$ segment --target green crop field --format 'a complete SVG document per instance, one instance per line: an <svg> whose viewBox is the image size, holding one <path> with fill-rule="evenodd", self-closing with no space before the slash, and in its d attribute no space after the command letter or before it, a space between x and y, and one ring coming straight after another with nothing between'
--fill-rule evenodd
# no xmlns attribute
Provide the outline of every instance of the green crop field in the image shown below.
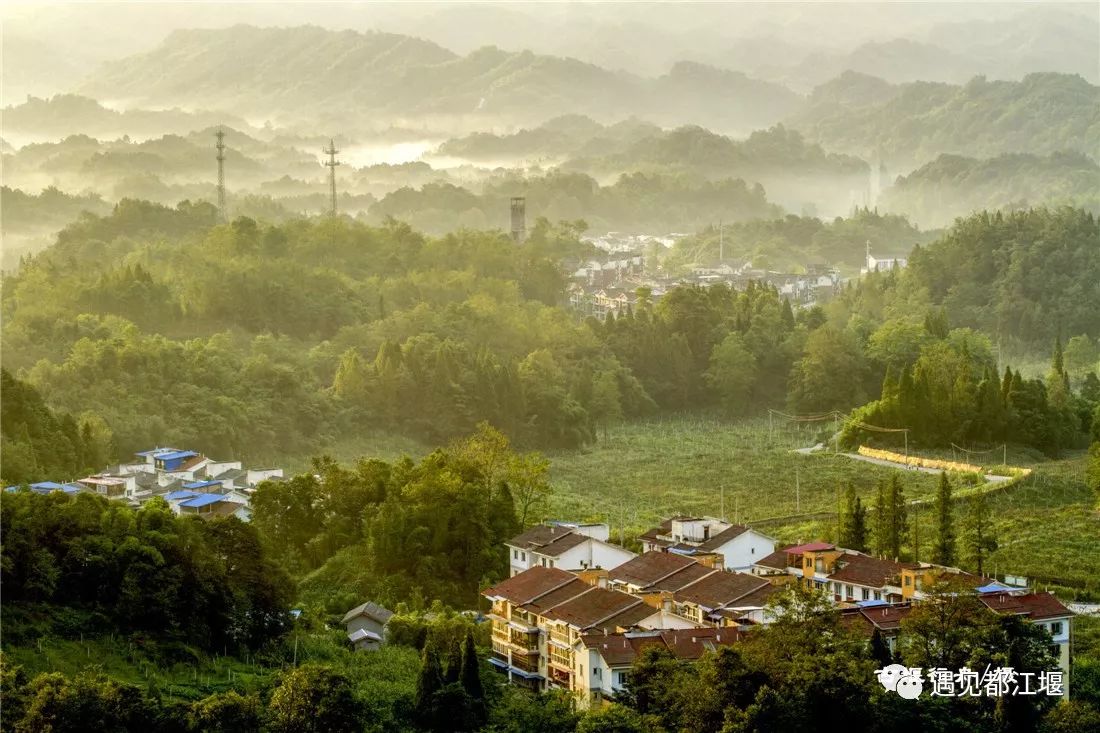
<svg viewBox="0 0 1100 733"><path fill-rule="evenodd" d="M631 422L614 427L592 447L550 453L553 492L546 518L608 522L628 542L661 519L678 513L720 515L734 521L747 522L785 542L835 538L838 494L851 482L868 505L873 501L876 485L899 470L821 452L806 456L793 451L820 441L819 426L800 426L777 419L730 421L692 416ZM1032 450L1008 446L1007 455L1010 465L1031 467L1035 472L1029 480L989 496L1000 548L991 555L989 572L1025 575L1041 586L1063 587L1085 592L1085 597L1100 596L1100 580L1091 569L1100 566L1100 514L1095 497L1083 483L1084 453L1075 453L1051 462ZM419 456L430 450L417 442L380 435L334 446L330 453L344 462L366 455L391 460L404 454ZM907 498L931 500L938 482L935 475L901 470ZM935 524L930 505L911 510L923 550L921 559L926 559ZM1002 462L1000 448L967 456L961 450L921 451L925 455L991 464ZM309 461L299 460L291 468L305 470ZM961 506L955 522L961 526Z"/></svg>
<svg viewBox="0 0 1100 733"><path fill-rule="evenodd" d="M661 518L677 513L718 515L723 512L728 519L752 523L783 542L835 538L838 488L852 482L865 502L872 502L877 483L898 470L826 454L800 455L791 450L817 442L813 431L761 420L734 422L693 418L627 423L612 430L608 438L585 450L551 454L554 493L548 514L554 518L608 521L617 536L621 526L628 541ZM993 493L989 499L996 524L999 549L991 556L989 571L1028 576L1039 586L1066 587L1093 595L1100 593L1094 568L1100 566L1100 518L1095 497L1083 483L1084 455L1075 453L1056 461L1037 461L1031 453L1010 450L1010 463L1032 467L1036 474L1019 485ZM901 470L906 494L909 499L932 499L938 480L934 475ZM928 506L914 510L921 544L926 554L934 529L932 509ZM807 513L813 516L766 522L762 520ZM956 527L961 525L963 508L956 511Z"/></svg>
<svg viewBox="0 0 1100 733"><path fill-rule="evenodd" d="M550 514L556 518L603 519L617 528L624 521L627 527L643 528L674 513L721 515L747 523L792 515L836 511L838 494L851 482L865 499L872 497L879 480L889 478L895 470L824 453L805 456L792 451L816 442L816 433L762 420L730 422L713 419L690 418L634 422L613 429L608 438L584 450L551 454L554 492ZM903 471L906 494L910 498L930 498L937 482L933 475Z"/></svg>

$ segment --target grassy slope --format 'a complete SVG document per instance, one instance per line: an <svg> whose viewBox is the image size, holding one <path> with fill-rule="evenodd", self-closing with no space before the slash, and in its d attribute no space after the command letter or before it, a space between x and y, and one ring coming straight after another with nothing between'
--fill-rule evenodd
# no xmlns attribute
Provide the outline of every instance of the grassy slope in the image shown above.
<svg viewBox="0 0 1100 733"><path fill-rule="evenodd" d="M891 469L825 455L804 456L790 452L793 448L806 446L817 440L810 428L800 431L777 424L771 433L767 419L732 423L703 418L684 418L625 424L613 429L608 438L585 450L552 455L552 479L555 491L550 512L554 517L588 519L603 518L618 527L620 506L624 506L626 526L649 527L660 518L679 513L719 515L724 490L725 515L748 522L800 513L836 511L838 486L842 492L850 481L865 498L873 495L877 482L893 474ZM936 477L914 472L903 474L908 498L932 496Z"/></svg>
<svg viewBox="0 0 1100 733"><path fill-rule="evenodd" d="M653 524L658 518L679 512L716 514L720 513L720 488L724 486L726 516L751 521L795 513L795 475L799 475L801 512L835 512L837 486L853 482L865 502L872 502L877 480L890 477L893 469L823 455L805 456L791 453L789 449L814 442L812 432L777 428L770 439L767 421L732 423L694 418L626 424L612 430L610 437L588 450L552 455L555 492L549 515L569 519L605 519L618 529L621 509L628 536ZM1100 519L1094 497L1083 484L1083 455L1075 454L1057 461L1029 462L1027 453L1009 454L1010 462L1033 466L1037 474L1021 485L997 494L991 500L1000 548L991 558L991 570L1026 575L1045 583L1074 586L1100 592L1092 569L1100 565ZM783 542L835 537L835 518L808 518L760 525ZM936 476L904 472L907 498L931 498L937 482ZM921 543L927 553L933 530L931 507L919 513Z"/></svg>

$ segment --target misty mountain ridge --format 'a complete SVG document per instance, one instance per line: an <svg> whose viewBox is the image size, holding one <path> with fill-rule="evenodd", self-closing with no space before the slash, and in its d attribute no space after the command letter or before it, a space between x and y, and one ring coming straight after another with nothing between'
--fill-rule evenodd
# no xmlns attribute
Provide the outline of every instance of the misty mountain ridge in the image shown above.
<svg viewBox="0 0 1100 733"><path fill-rule="evenodd" d="M1002 81L976 77L964 85L919 81L895 86L865 75L849 72L813 91L804 110L789 119L787 123L832 152L881 157L892 170L914 169L944 153L980 157L1020 152L1043 155L1066 150L1095 155L1100 148L1100 89L1079 76L1047 72L1029 74L1019 81Z"/></svg>
<svg viewBox="0 0 1100 733"><path fill-rule="evenodd" d="M724 130L748 131L771 123L795 111L802 98L781 85L752 79L741 73L690 63L676 64L663 76L648 78L567 58L483 47L461 57L429 41L382 32L328 31L317 27L269 28L237 26L225 29L176 31L154 50L102 65L79 88L80 93L142 107L165 105L228 110L249 117L267 117L283 124L366 116L360 126L378 122L381 116L391 120L444 118L469 130L506 119L518 124L537 123L566 112L585 114L600 121L633 115L668 124L693 122Z"/></svg>

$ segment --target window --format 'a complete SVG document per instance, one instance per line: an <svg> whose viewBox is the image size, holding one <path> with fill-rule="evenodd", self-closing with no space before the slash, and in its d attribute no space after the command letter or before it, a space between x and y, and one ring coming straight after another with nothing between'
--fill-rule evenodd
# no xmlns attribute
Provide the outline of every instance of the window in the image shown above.
<svg viewBox="0 0 1100 733"><path fill-rule="evenodd" d="M525 552L521 552L521 558L524 562L525 561L527 560Z"/></svg>
<svg viewBox="0 0 1100 733"><path fill-rule="evenodd" d="M845 598L854 598L854 591L852 585L846 585L846 593Z"/></svg>
<svg viewBox="0 0 1100 733"><path fill-rule="evenodd" d="M513 549L513 559L518 559L519 557L519 551L515 549Z"/></svg>
<svg viewBox="0 0 1100 733"><path fill-rule="evenodd" d="M862 600L869 600L870 598L870 590L866 588L861 588L862 594Z"/></svg>
<svg viewBox="0 0 1100 733"><path fill-rule="evenodd" d="M554 567L555 567L556 560L550 560L549 567L553 568Z"/></svg>
<svg viewBox="0 0 1100 733"><path fill-rule="evenodd" d="M903 579L904 585L908 587L912 585L912 577L908 575L907 575L903 577Z"/></svg>
<svg viewBox="0 0 1100 733"><path fill-rule="evenodd" d="M882 600L882 596L881 592L876 590L875 592L874 590L873 596L874 600Z"/></svg>
<svg viewBox="0 0 1100 733"><path fill-rule="evenodd" d="M595 676L600 679L602 679L602 669L597 667L594 671Z"/></svg>
<svg viewBox="0 0 1100 733"><path fill-rule="evenodd" d="M750 548L750 554L755 554L755 547L751 547L753 548Z"/></svg>
<svg viewBox="0 0 1100 733"><path fill-rule="evenodd" d="M1058 621L1052 623L1050 627L1051 633L1054 636L1060 636L1063 632L1063 622Z"/></svg>

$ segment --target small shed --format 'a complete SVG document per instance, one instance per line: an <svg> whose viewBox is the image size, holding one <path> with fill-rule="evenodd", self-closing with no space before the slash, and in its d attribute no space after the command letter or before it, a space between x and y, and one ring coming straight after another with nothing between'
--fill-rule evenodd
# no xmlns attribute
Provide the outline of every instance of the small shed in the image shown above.
<svg viewBox="0 0 1100 733"><path fill-rule="evenodd" d="M394 614L389 610L375 603L369 601L352 609L346 613L342 620L346 627L349 640L356 649L367 650L377 649L383 641L386 624Z"/></svg>

